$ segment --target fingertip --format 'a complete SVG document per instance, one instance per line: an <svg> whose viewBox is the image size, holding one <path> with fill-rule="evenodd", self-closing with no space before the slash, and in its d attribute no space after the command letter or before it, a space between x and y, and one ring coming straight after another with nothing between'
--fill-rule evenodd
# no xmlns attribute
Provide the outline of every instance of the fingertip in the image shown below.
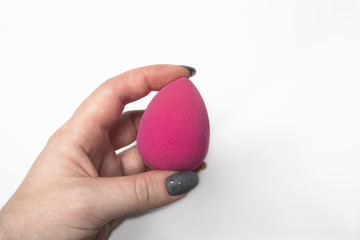
<svg viewBox="0 0 360 240"><path fill-rule="evenodd" d="M194 172L190 171L182 171L184 172L179 172L175 174L171 175L166 178L165 183L166 188L169 195L172 196L180 195L186 193L195 188L198 184L199 183L199 179L198 175Z"/></svg>
<svg viewBox="0 0 360 240"><path fill-rule="evenodd" d="M179 65L179 66L184 68L188 70L189 72L189 78L195 76L196 74L196 69L190 66L184 65Z"/></svg>

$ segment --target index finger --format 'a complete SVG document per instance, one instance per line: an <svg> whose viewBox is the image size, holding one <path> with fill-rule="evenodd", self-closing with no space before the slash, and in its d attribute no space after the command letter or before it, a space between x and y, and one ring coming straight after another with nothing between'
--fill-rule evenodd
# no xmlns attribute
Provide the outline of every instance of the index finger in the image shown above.
<svg viewBox="0 0 360 240"><path fill-rule="evenodd" d="M120 116L126 104L139 99L145 96L152 91L157 91L169 83L181 77L189 77L191 73L188 69L177 65L172 65L158 64L134 69L121 74L106 81L97 88L79 107L74 114L72 118L77 123L86 128L83 132L95 131L101 129L109 129L117 120Z"/></svg>

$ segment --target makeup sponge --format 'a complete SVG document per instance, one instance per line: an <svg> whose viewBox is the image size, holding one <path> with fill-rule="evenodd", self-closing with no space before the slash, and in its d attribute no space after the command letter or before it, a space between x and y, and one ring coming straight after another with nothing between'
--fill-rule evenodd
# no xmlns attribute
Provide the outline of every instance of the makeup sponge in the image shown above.
<svg viewBox="0 0 360 240"><path fill-rule="evenodd" d="M137 137L137 145L140 155L147 164L154 168L164 170L194 170L199 167L204 160L208 151L210 130L209 129L209 120L205 104L200 94L194 85L188 78L182 77L172 82L161 89L155 96L149 104L144 113L140 122Z"/></svg>

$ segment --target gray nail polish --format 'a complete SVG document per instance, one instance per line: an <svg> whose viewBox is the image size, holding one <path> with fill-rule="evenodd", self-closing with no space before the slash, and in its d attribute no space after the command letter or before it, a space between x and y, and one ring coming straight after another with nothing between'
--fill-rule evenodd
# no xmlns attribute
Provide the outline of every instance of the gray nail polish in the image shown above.
<svg viewBox="0 0 360 240"><path fill-rule="evenodd" d="M183 65L178 65L186 69L190 72L190 77L194 76L196 73L196 69L192 67Z"/></svg>
<svg viewBox="0 0 360 240"><path fill-rule="evenodd" d="M185 193L191 190L197 186L199 181L198 175L194 172L190 171L185 171L174 174L168 177L165 182L166 188L169 194L169 195L173 196Z"/></svg>

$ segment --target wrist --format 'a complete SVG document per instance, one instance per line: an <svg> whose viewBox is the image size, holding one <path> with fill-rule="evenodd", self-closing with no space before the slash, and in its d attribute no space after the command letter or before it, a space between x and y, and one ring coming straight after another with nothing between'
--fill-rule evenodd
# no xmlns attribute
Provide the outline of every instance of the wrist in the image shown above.
<svg viewBox="0 0 360 240"><path fill-rule="evenodd" d="M18 235L21 234L21 228L17 227L20 223L13 223L14 221L14 216L12 216L8 214L3 210L5 209L0 209L0 240L13 240L20 239L22 238Z"/></svg>
<svg viewBox="0 0 360 240"><path fill-rule="evenodd" d="M1 212L3 212L1 208L0 211L0 240L5 240L10 239L8 232L8 231L5 225L5 221L6 221L4 216L2 215L5 215Z"/></svg>

